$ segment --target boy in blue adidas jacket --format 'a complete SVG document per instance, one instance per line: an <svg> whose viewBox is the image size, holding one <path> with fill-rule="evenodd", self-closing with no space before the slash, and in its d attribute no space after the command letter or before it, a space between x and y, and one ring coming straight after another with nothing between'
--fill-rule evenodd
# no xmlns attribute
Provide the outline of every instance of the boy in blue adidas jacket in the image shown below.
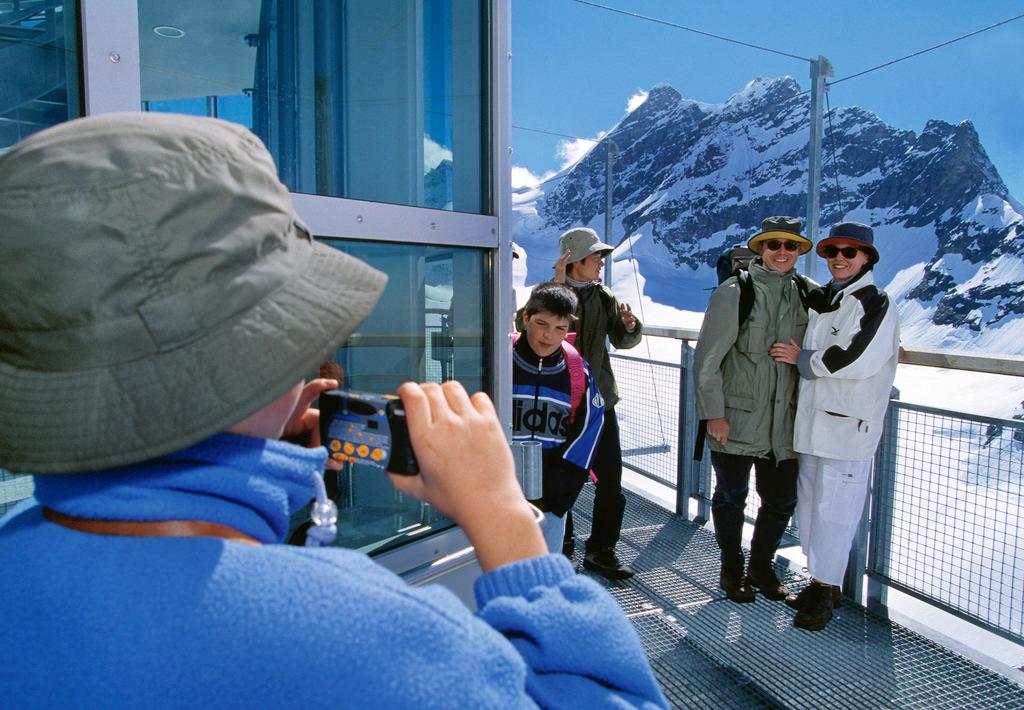
<svg viewBox="0 0 1024 710"><path fill-rule="evenodd" d="M585 361L566 340L577 306L577 298L573 289L550 281L535 287L522 313L524 333L515 343L513 353L513 440L540 440L543 448L543 496L536 503L545 514L544 536L551 553L561 552L567 511L572 508L586 479L603 424L605 403Z"/></svg>

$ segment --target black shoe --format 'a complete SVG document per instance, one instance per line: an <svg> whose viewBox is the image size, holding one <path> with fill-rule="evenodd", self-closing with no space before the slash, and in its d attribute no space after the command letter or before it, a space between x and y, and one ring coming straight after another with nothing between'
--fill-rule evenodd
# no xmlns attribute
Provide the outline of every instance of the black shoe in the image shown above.
<svg viewBox="0 0 1024 710"><path fill-rule="evenodd" d="M833 607L832 600L833 594L831 585L812 582L808 587L808 591L800 609L793 618L794 627L815 631L824 628L833 615Z"/></svg>
<svg viewBox="0 0 1024 710"><path fill-rule="evenodd" d="M741 603L749 603L755 601L755 593L748 578L741 573L742 566L738 572L735 568L723 566L720 576L720 587L726 592L727 598L734 602Z"/></svg>
<svg viewBox="0 0 1024 710"><path fill-rule="evenodd" d="M583 564L584 568L598 573L608 579L615 580L628 579L634 575L634 570L620 561L612 550L603 550L598 552L587 552L584 557Z"/></svg>
<svg viewBox="0 0 1024 710"><path fill-rule="evenodd" d="M779 581L772 565L768 564L751 564L747 572L747 576L752 586L758 588L765 597L774 601L784 600L790 595L787 587Z"/></svg>
<svg viewBox="0 0 1024 710"><path fill-rule="evenodd" d="M571 560L573 558L575 551L575 545L574 540L570 539L570 540L563 542L562 554Z"/></svg>
<svg viewBox="0 0 1024 710"><path fill-rule="evenodd" d="M813 583L807 586L798 594L788 594L785 598L785 603L792 608L798 610L802 609L803 605L806 601L810 589ZM837 608L841 605L842 599L842 592L840 586L830 585L833 609Z"/></svg>

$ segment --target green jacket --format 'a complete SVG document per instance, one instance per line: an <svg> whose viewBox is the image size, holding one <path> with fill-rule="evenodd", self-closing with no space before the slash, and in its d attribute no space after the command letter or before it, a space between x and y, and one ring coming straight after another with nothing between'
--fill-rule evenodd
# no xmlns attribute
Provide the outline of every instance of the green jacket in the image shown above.
<svg viewBox="0 0 1024 710"><path fill-rule="evenodd" d="M619 303L610 289L598 283L575 289L579 300L577 312L578 319L575 323L576 336L575 347L589 364L603 396L606 410L611 410L619 400L617 386L606 344L606 337L616 349L630 349L641 341L643 327L638 317L633 333L626 332L619 313Z"/></svg>
<svg viewBox="0 0 1024 710"><path fill-rule="evenodd" d="M808 320L808 316L790 272L783 274L765 269L758 258L749 268L755 294L753 309L741 328L738 323L739 287L737 277L728 278L713 293L704 318L695 353L694 368L698 417L703 420L724 417L729 421L730 431L727 445L723 446L709 437L707 441L712 450L733 454L763 457L773 453L777 461L795 458L793 442L799 375L796 366L773 361L768 354L769 347L777 341L802 343Z"/></svg>

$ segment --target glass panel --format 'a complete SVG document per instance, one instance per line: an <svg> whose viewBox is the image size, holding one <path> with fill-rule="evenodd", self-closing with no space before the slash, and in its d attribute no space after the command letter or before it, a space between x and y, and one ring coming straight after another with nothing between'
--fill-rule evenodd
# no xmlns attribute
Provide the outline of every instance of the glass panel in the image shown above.
<svg viewBox="0 0 1024 710"><path fill-rule="evenodd" d="M76 4L42 0L22 0L18 2L0 2L0 134L0 153L32 133L81 115Z"/></svg>
<svg viewBox="0 0 1024 710"><path fill-rule="evenodd" d="M404 381L460 381L469 392L491 389L486 346L490 337L486 304L490 303L487 250L342 240L323 240L389 274L388 285L373 312L331 360L341 368L346 388L384 394L393 392ZM365 465L346 463L340 472L327 474L329 491L340 509L338 545L370 551L381 551L412 540L429 531L449 527L453 524L427 505L396 492L383 472ZM292 522L297 530L309 519L305 510Z"/></svg>
<svg viewBox="0 0 1024 710"><path fill-rule="evenodd" d="M491 212L486 148L490 140L487 88L486 0L227 0L138 1L143 109L218 116L250 127L265 141L276 159L282 181L297 192L477 213Z"/></svg>
<svg viewBox="0 0 1024 710"><path fill-rule="evenodd" d="M0 469L0 516L2 516L20 501L32 496L34 488L33 479L30 475L18 475L12 474L4 469Z"/></svg>
<svg viewBox="0 0 1024 710"><path fill-rule="evenodd" d="M22 139L38 131L81 115L78 28L76 3L66 3L49 0L22 0L18 2L0 2L0 154ZM31 494L33 489L31 476L16 476L0 468L0 515Z"/></svg>

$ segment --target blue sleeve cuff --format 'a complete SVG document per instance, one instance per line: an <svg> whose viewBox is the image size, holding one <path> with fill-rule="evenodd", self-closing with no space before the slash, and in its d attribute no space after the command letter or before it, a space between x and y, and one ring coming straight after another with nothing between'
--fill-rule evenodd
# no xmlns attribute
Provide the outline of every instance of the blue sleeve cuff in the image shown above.
<svg viewBox="0 0 1024 710"><path fill-rule="evenodd" d="M797 365L800 376L809 380L817 379L818 377L813 371L810 362L810 360L815 351L805 349L800 351L797 362Z"/></svg>
<svg viewBox="0 0 1024 710"><path fill-rule="evenodd" d="M523 596L532 589L539 586L553 587L565 579L575 576L575 571L567 558L560 554L550 554L517 561L500 567L480 576L473 585L478 608L482 608L494 598L505 596Z"/></svg>

